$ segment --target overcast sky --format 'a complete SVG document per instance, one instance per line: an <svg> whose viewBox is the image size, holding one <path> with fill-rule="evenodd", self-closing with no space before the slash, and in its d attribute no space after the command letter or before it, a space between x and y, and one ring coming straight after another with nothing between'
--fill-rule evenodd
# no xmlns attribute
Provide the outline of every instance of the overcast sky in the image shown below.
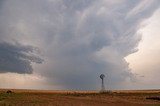
<svg viewBox="0 0 160 106"><path fill-rule="evenodd" d="M159 0L79 0L0 0L0 88L14 88L37 89L43 89L88 90L98 90L101 86L101 80L98 76L102 73L106 75L105 80L106 89L154 89L160 87L159 77L160 51L160 32L158 28L160 28L160 17Z"/></svg>

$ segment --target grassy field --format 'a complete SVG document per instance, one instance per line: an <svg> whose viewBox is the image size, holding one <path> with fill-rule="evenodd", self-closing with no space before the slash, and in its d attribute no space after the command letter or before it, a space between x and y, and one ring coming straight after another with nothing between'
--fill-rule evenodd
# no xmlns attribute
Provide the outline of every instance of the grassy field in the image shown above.
<svg viewBox="0 0 160 106"><path fill-rule="evenodd" d="M160 90L153 90L129 91L113 91L109 93L101 93L94 91L53 91L33 90L10 90L14 93L6 93L7 89L1 89L0 92L0 106L160 106L160 100L153 100L147 99L145 98L152 97L160 97Z"/></svg>

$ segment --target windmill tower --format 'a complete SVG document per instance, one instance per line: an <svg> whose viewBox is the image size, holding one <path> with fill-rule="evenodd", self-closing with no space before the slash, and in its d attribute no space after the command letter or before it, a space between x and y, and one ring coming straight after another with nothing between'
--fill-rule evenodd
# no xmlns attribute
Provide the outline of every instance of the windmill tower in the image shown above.
<svg viewBox="0 0 160 106"><path fill-rule="evenodd" d="M100 77L102 81L101 86L101 92L105 92L105 88L104 81L105 75L103 74L101 74Z"/></svg>

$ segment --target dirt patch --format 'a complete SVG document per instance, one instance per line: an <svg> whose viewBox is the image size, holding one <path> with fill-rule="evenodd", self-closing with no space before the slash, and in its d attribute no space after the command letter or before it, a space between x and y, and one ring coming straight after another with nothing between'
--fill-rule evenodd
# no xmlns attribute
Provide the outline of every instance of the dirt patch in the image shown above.
<svg viewBox="0 0 160 106"><path fill-rule="evenodd" d="M153 100L159 100L160 102L160 97L146 97L146 99Z"/></svg>

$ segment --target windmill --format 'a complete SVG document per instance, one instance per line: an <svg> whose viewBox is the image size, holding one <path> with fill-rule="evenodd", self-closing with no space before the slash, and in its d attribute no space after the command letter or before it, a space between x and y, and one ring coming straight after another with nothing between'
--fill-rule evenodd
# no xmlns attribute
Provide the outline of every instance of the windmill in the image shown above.
<svg viewBox="0 0 160 106"><path fill-rule="evenodd" d="M105 92L105 88L104 81L105 75L103 74L101 74L100 77L102 79L101 88L101 92Z"/></svg>

